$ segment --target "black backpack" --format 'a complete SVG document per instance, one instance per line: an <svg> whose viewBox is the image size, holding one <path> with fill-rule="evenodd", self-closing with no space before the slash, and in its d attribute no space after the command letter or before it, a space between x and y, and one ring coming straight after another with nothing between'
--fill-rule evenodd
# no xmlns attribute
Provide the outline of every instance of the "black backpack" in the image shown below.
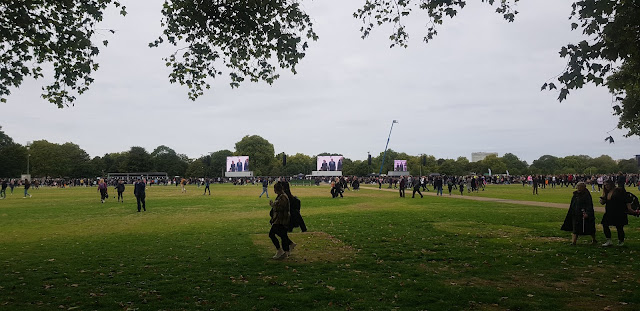
<svg viewBox="0 0 640 311"><path fill-rule="evenodd" d="M632 209L635 211L636 211L640 210L640 201L639 201L637 196L630 192L627 192L628 200L630 201ZM635 216L637 217L640 215L636 214Z"/></svg>

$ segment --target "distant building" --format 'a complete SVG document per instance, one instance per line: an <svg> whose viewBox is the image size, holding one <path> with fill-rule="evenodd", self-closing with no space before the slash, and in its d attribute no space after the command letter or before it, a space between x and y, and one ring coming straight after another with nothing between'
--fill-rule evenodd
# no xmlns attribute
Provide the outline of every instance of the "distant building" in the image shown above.
<svg viewBox="0 0 640 311"><path fill-rule="evenodd" d="M471 158L471 162L475 162L484 160L487 156L492 155L498 156L498 153L496 152L473 152Z"/></svg>

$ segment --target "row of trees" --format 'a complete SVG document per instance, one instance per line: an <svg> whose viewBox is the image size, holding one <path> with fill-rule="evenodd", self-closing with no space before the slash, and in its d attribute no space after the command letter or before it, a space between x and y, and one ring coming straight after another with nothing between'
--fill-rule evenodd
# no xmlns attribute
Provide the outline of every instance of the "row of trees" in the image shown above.
<svg viewBox="0 0 640 311"><path fill-rule="evenodd" d="M2 131L0 126L0 177L17 177L26 172L28 160L31 175L35 177L66 177L71 178L104 176L108 173L127 172L165 172L170 176L205 177L222 177L226 168L226 157L236 155L246 155L250 157L254 174L260 176L292 176L298 174L309 174L316 169L316 157L299 153L286 156L286 165L283 165L283 153L275 154L274 146L267 140L257 135L246 136L235 144L235 152L228 150L220 150L195 159L191 159L164 145L159 146L150 153L141 147L135 146L124 152L110 153L92 158L77 145L72 143L56 144L44 140L34 141L29 148L16 143ZM509 173L513 175L542 174L595 174L623 172L628 173L638 173L638 166L634 159L615 161L610 157L605 155L595 158L583 155L560 158L549 155L542 156L530 165L509 152L501 157L493 155L477 162L470 162L465 156L454 159L438 159L430 155L414 156L388 149L382 172L393 171L393 159L407 160L407 165L412 175L426 174L435 172L448 175L465 175L473 172L481 174L490 170L496 174ZM343 174L363 176L379 172L384 154L382 151L379 155L371 157L371 164L366 160L354 160L346 158L343 161ZM317 156L338 154L336 153L322 153Z"/></svg>

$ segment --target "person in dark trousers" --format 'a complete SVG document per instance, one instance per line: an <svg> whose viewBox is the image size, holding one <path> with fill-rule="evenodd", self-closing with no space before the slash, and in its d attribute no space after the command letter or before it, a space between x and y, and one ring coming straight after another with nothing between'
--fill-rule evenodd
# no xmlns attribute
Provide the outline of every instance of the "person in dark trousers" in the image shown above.
<svg viewBox="0 0 640 311"><path fill-rule="evenodd" d="M420 191L421 185L419 178L414 178L413 181L413 188L412 199L413 197L414 199L416 191L420 196L422 198L424 197Z"/></svg>
<svg viewBox="0 0 640 311"><path fill-rule="evenodd" d="M0 199L5 199L6 197L6 188L8 187L8 183L7 183L6 179L3 179L1 184L0 195Z"/></svg>
<svg viewBox="0 0 640 311"><path fill-rule="evenodd" d="M302 217L300 212L301 206L301 201L297 197L292 195L290 190L290 186L288 182L282 182L284 192L289 199L290 207L290 220L289 224L287 228L288 232L292 232L294 228L299 227L302 232L306 232L307 228L305 223ZM293 251L297 244L290 239L290 251Z"/></svg>
<svg viewBox="0 0 640 311"><path fill-rule="evenodd" d="M269 204L271 207L270 214L271 218L270 220L271 228L269 233L269 237L277 250L275 256L274 254L273 259L283 259L289 256L291 242L287 234L290 221L290 202L288 196L284 193L283 186L281 182L274 183L274 191L277 196L274 202L270 200ZM282 248L276 236L276 235L280 237L282 241Z"/></svg>
<svg viewBox="0 0 640 311"><path fill-rule="evenodd" d="M458 184L461 197L462 196L464 192L464 187L465 185L464 178L460 178L459 184Z"/></svg>
<svg viewBox="0 0 640 311"><path fill-rule="evenodd" d="M533 195L538 195L538 187L539 181L538 176L534 176L532 180L533 186Z"/></svg>
<svg viewBox="0 0 640 311"><path fill-rule="evenodd" d="M429 180L428 179L426 176L424 176L421 178L421 182L423 190L424 191L430 191L427 186Z"/></svg>
<svg viewBox="0 0 640 311"><path fill-rule="evenodd" d="M404 198L405 196L406 181L404 177L403 176L400 180L400 184L399 191L400 197Z"/></svg>
<svg viewBox="0 0 640 311"><path fill-rule="evenodd" d="M134 196L136 197L137 201L137 211L140 212L142 207L142 210L146 211L146 180L142 179L141 181L139 178L134 186Z"/></svg>
<svg viewBox="0 0 640 311"><path fill-rule="evenodd" d="M13 194L14 189L16 185L15 179L14 181L13 178L10 182L9 186L10 188L10 194Z"/></svg>
<svg viewBox="0 0 640 311"><path fill-rule="evenodd" d="M434 182L434 187L437 193L437 195L442 196L443 194L443 182L441 177L437 177L435 181Z"/></svg>
<svg viewBox="0 0 640 311"><path fill-rule="evenodd" d="M342 198L343 198L343 193L344 191L342 186L342 182L336 177L335 180L332 185L333 185L332 190L332 197L337 199L338 195Z"/></svg>
<svg viewBox="0 0 640 311"><path fill-rule="evenodd" d="M206 178L208 179L205 179L205 187L203 195L207 194L207 190L210 196L211 195L210 190L210 179Z"/></svg>
<svg viewBox="0 0 640 311"><path fill-rule="evenodd" d="M123 194L125 190L125 185L123 180L119 180L118 184L116 185L115 189L117 192L118 203L119 202L120 202L124 203Z"/></svg>
<svg viewBox="0 0 640 311"><path fill-rule="evenodd" d="M447 183L448 190L450 197L452 192L453 187L453 183L454 185L452 178L448 178Z"/></svg>
<svg viewBox="0 0 640 311"><path fill-rule="evenodd" d="M266 194L266 197L269 198L268 191L268 183L269 185L268 179L264 178L262 180L262 184L263 190L259 197L260 199L263 194Z"/></svg>
<svg viewBox="0 0 640 311"><path fill-rule="evenodd" d="M101 197L101 203L104 203L105 201L108 197L107 187L107 183L103 180L105 179L101 179L98 184L98 192L100 193Z"/></svg>
<svg viewBox="0 0 640 311"><path fill-rule="evenodd" d="M618 246L623 246L625 238L624 226L628 224L627 212L637 216L637 211L634 211L631 207L631 200L624 188L616 188L614 181L607 181L604 185L603 195L600 198L600 204L605 204L605 213L602 217L601 223L603 227L603 231L607 241L601 246L605 247L612 246L610 226L615 226L617 230L618 240Z"/></svg>

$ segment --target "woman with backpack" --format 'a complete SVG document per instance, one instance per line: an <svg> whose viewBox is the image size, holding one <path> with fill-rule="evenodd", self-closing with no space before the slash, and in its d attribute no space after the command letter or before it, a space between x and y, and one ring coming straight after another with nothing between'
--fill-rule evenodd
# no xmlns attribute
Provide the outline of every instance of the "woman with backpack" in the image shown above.
<svg viewBox="0 0 640 311"><path fill-rule="evenodd" d="M288 232L292 232L294 228L300 228L302 232L306 232L307 228L303 218L302 217L300 212L301 208L301 201L297 197L292 195L290 189L290 184L287 182L282 182L284 192L289 199L290 207L290 221L288 227L287 225ZM294 251L292 250L298 245L289 238L290 244L290 251Z"/></svg>
<svg viewBox="0 0 640 311"><path fill-rule="evenodd" d="M602 246L605 247L612 246L610 226L615 226L617 230L618 240L618 246L623 246L625 237L624 226L628 224L628 220L627 213L637 215L639 211L634 211L631 207L631 200L624 188L616 188L614 181L610 180L604 183L603 195L600 198L600 204L605 205L605 213L602 218L601 224L602 224L604 233L607 240Z"/></svg>
<svg viewBox="0 0 640 311"><path fill-rule="evenodd" d="M275 201L270 201L269 203L271 207L270 214L271 218L270 220L271 228L269 234L269 236L277 250L276 254L272 257L275 259L284 259L289 255L291 242L286 231L290 221L290 204L288 196L284 192L282 182L277 182L274 186L274 191L277 196ZM280 243L276 237L276 235L280 237L282 241L282 248Z"/></svg>

